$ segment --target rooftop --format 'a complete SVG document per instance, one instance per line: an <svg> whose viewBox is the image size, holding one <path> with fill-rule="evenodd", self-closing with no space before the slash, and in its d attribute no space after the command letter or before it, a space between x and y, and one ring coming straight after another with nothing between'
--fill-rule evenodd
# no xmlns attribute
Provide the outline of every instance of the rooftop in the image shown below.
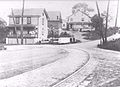
<svg viewBox="0 0 120 87"><path fill-rule="evenodd" d="M31 8L29 9L24 9L24 15L27 16L40 16L44 11L47 16L47 13L44 8ZM20 9L13 9L13 12L15 16L21 16L22 14L22 10ZM12 16L12 11L11 14L8 16Z"/></svg>
<svg viewBox="0 0 120 87"><path fill-rule="evenodd" d="M61 20L61 12L59 11L48 11L49 20L55 21L56 20Z"/></svg>

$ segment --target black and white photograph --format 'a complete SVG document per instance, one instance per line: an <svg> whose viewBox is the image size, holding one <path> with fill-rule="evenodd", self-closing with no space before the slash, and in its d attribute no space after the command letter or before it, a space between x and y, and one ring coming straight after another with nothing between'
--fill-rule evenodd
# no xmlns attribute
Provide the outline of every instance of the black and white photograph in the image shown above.
<svg viewBox="0 0 120 87"><path fill-rule="evenodd" d="M120 0L0 0L0 87L120 87Z"/></svg>

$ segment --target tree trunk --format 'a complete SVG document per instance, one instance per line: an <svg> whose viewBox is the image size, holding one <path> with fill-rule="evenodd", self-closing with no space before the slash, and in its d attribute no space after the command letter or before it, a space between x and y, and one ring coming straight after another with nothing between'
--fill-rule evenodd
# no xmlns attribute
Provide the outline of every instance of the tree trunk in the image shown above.
<svg viewBox="0 0 120 87"><path fill-rule="evenodd" d="M99 25L100 37L102 38L103 42L104 43L105 43L104 36L102 28L103 28L103 24L101 19L99 7L97 1L97 0L96 1L96 5L98 13L99 21Z"/></svg>
<svg viewBox="0 0 120 87"><path fill-rule="evenodd" d="M24 9L25 0L23 0L23 5L22 9L21 22L21 44L23 44L23 21Z"/></svg>

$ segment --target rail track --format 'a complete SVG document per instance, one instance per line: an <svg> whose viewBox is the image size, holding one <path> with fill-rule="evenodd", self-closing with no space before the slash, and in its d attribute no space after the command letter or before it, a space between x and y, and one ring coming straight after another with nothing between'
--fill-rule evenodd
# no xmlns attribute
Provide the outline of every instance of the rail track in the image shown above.
<svg viewBox="0 0 120 87"><path fill-rule="evenodd" d="M94 61L93 58L91 58L90 54L86 51L82 49L78 49L76 50L80 50L86 53L87 57L87 61L83 63L81 67L80 67L75 71L66 77L51 85L50 87L79 87L83 81L84 81L86 77L92 73L91 69L90 71L87 70L90 70L86 68L94 68L89 66L92 65L92 61ZM96 61L95 64L97 64ZM94 64L93 65L94 67Z"/></svg>

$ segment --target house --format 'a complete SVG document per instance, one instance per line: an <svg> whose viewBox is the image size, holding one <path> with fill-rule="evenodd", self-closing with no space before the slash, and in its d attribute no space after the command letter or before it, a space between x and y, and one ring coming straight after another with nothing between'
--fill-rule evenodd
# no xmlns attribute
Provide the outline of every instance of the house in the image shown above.
<svg viewBox="0 0 120 87"><path fill-rule="evenodd" d="M45 40L47 39L48 33L48 18L49 18L47 13L45 9L39 8L32 8L30 9L24 9L23 20L23 43L26 44L34 44L40 41ZM9 32L6 38L6 44L18 44L16 38L18 38L19 45L21 42L21 18L22 10L18 9L14 9L9 16L9 23L8 28Z"/></svg>
<svg viewBox="0 0 120 87"><path fill-rule="evenodd" d="M57 11L48 11L49 20L48 21L49 33L49 37L53 36L54 37L58 37L60 33L59 31L62 27L62 23L61 12Z"/></svg>
<svg viewBox="0 0 120 87"><path fill-rule="evenodd" d="M89 16L79 10L75 12L67 18L68 20L68 25L69 29L76 30L81 30L79 31L87 29L91 29L91 25L90 27L91 23L91 20Z"/></svg>

